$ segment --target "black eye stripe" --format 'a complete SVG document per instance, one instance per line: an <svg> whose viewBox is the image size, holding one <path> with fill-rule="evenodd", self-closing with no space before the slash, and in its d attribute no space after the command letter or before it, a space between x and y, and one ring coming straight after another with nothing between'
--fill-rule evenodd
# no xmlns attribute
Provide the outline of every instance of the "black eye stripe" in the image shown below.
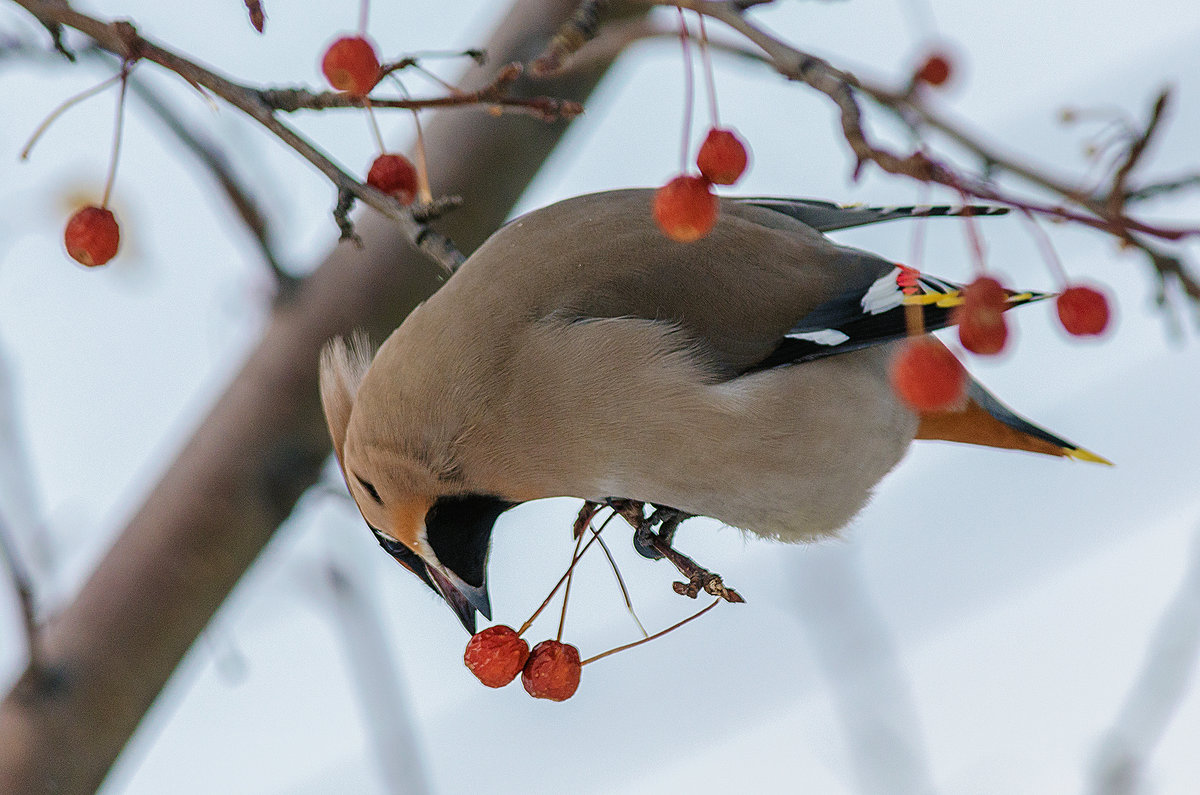
<svg viewBox="0 0 1200 795"><path fill-rule="evenodd" d="M368 493L377 504L381 505L384 503L374 485L366 481L355 473L355 478L359 483Z"/></svg>

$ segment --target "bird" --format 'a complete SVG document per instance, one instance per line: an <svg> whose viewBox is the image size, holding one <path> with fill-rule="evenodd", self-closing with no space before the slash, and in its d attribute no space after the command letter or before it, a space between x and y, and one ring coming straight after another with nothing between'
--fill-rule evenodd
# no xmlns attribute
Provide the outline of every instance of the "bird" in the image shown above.
<svg viewBox="0 0 1200 795"><path fill-rule="evenodd" d="M831 240L826 233L900 218L1002 215L1003 206L865 207L789 198L721 198L719 217L710 234L690 244L670 240L653 224L649 189L626 189L574 197L530 212L503 225L391 333L374 354L362 336L330 340L319 361L320 394L335 453L351 496L380 545L445 600L467 631L474 634L477 613L491 619L486 562L499 515L527 501L565 496L602 503L618 499L671 508L685 516L708 516L754 535L790 543L835 535L865 506L878 482L899 463L915 439L943 440L1100 462L1101 458L1019 416L972 378L960 406L921 415L900 401L889 382L889 362L906 339L905 305L920 304L926 331L949 325L963 287ZM1046 293L1008 291L1008 308L1048 297Z"/></svg>

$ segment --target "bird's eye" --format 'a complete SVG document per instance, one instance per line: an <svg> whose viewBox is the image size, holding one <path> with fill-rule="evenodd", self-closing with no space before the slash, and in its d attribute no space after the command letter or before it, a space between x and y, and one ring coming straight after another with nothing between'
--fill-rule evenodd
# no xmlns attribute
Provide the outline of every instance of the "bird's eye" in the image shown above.
<svg viewBox="0 0 1200 795"><path fill-rule="evenodd" d="M374 485L367 481L366 481L356 474L355 478L377 504L381 505L384 503Z"/></svg>

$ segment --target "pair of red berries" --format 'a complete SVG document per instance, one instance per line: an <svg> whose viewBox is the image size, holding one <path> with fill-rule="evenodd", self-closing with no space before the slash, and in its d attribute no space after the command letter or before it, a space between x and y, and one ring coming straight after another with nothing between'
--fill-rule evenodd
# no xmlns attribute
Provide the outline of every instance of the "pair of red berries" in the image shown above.
<svg viewBox="0 0 1200 795"><path fill-rule="evenodd" d="M553 640L546 640L536 645L531 652L526 642L510 626L496 625L476 633L468 643L464 655L464 661L467 667L485 686L497 688L510 684L519 672L525 689L532 697L560 701L570 698L578 688L582 667L578 649L572 645Z"/></svg>
<svg viewBox="0 0 1200 795"><path fill-rule="evenodd" d="M714 184L733 185L746 170L748 159L746 147L733 131L714 128L710 130L697 155L697 166L701 175L679 175L656 191L653 202L653 216L660 229L671 239L681 242L691 242L707 235L715 225L719 209L719 200L710 187Z"/></svg>
<svg viewBox="0 0 1200 795"><path fill-rule="evenodd" d="M321 64L322 72L332 87L358 98L366 97L379 81L381 66L374 44L362 36L349 36L336 39L325 52ZM407 157L394 153L385 153L376 158L368 171L367 184L398 199L403 205L412 204L417 192L418 180L416 168Z"/></svg>

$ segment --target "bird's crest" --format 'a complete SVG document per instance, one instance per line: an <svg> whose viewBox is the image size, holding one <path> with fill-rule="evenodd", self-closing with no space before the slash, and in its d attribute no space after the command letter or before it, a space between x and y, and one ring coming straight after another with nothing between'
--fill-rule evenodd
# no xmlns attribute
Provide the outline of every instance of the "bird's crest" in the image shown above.
<svg viewBox="0 0 1200 795"><path fill-rule="evenodd" d="M339 464L344 468L343 449L348 425L355 397L362 380L371 363L372 355L370 344L364 332L356 331L349 338L337 337L330 340L321 351L319 370L319 380L321 401Z"/></svg>

